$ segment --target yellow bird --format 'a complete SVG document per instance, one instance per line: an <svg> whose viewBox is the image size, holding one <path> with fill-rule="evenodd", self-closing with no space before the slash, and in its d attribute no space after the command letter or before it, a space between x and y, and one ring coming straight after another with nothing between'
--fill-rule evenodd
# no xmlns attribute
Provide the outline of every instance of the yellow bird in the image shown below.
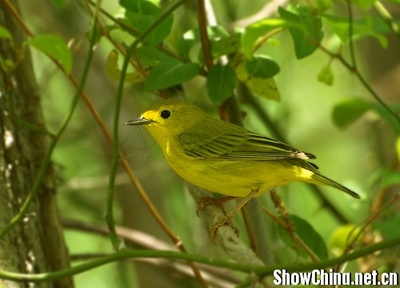
<svg viewBox="0 0 400 288"><path fill-rule="evenodd" d="M185 100L169 99L157 103L148 110L142 114L140 118L127 121L126 125L144 125L161 148L167 161L174 171L188 182L207 190L229 196L243 198L232 211L227 214L224 218L211 226L211 234L214 239L218 228L224 225L229 225L237 231L231 220L235 213L247 202L254 197L260 196L276 187L296 181L332 186L356 198L361 198L358 194L319 173L315 165L306 161L310 159L315 159L314 155L297 150L286 144L270 138L249 131L239 126L213 118L196 106Z"/></svg>

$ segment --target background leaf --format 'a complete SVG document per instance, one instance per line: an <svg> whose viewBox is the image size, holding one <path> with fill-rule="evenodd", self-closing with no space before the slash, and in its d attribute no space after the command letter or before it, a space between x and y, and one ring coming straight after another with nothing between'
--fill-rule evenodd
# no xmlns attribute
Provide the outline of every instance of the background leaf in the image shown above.
<svg viewBox="0 0 400 288"><path fill-rule="evenodd" d="M295 48L295 52L297 59L301 59L310 55L315 52L317 48L323 37L322 29L322 23L320 18L314 14L312 9L305 6L295 9L296 13L280 7L279 8L279 15L290 23L289 31L293 39Z"/></svg>
<svg viewBox="0 0 400 288"><path fill-rule="evenodd" d="M110 52L108 58L107 56L106 69L107 73L110 77L110 78L114 80L119 81L121 77L121 70L118 65L118 53L114 50ZM145 81L145 76L141 73L137 71L133 71L135 72L127 72L125 76L125 81L126 81L130 83L141 83Z"/></svg>
<svg viewBox="0 0 400 288"><path fill-rule="evenodd" d="M0 25L0 38L12 39L12 37L10 33L4 26Z"/></svg>
<svg viewBox="0 0 400 288"><path fill-rule="evenodd" d="M236 76L235 72L233 68L227 65L217 64L212 67L209 72L207 78L207 88L208 94L210 98L215 104L219 105L229 97L232 96L233 91L236 85Z"/></svg>
<svg viewBox="0 0 400 288"><path fill-rule="evenodd" d="M273 60L268 57L264 56L258 56L254 57L250 60L246 60L245 65L246 70L251 76L265 79L267 78L271 78L280 72L280 68L278 64Z"/></svg>
<svg viewBox="0 0 400 288"><path fill-rule="evenodd" d="M296 233L311 250L322 260L328 258L328 253L325 242L318 232L305 220L295 215L289 215L289 218L293 225ZM288 233L284 228L279 225L278 230L280 236L283 242L289 247L293 247L294 245ZM308 255L303 249L300 252L300 256L305 257Z"/></svg>
<svg viewBox="0 0 400 288"><path fill-rule="evenodd" d="M325 84L332 87L334 79L334 75L333 73L330 65L327 65L322 68L318 74L317 79L320 82Z"/></svg>
<svg viewBox="0 0 400 288"><path fill-rule="evenodd" d="M373 227L378 230L383 234L385 238L390 239L400 236L400 215L397 215L392 218L377 222L373 224Z"/></svg>
<svg viewBox="0 0 400 288"><path fill-rule="evenodd" d="M242 50L246 58L251 58L253 53L253 48L255 43L259 38L276 29L284 27L288 23L283 19L269 18L254 23L248 26L245 30L242 39Z"/></svg>
<svg viewBox="0 0 400 288"><path fill-rule="evenodd" d="M126 6L127 10L125 13L126 18L130 21L134 28L138 29L142 33L146 31L160 16L162 12L162 9L151 2L147 1L127 1ZM171 30L173 22L173 18L172 14L165 19L153 30L145 37L145 43L149 45L155 46L162 42L169 34Z"/></svg>
<svg viewBox="0 0 400 288"><path fill-rule="evenodd" d="M72 67L72 56L70 51L65 41L56 35L50 34L43 34L30 39L26 43L30 45L41 52L44 53L53 58L60 63L67 74L71 73Z"/></svg>
<svg viewBox="0 0 400 288"><path fill-rule="evenodd" d="M238 61L240 62L234 66L237 78L247 86L252 92L261 97L266 98L271 100L280 101L280 95L275 82L272 78L266 79L256 77L252 77L246 70L245 63L243 59Z"/></svg>
<svg viewBox="0 0 400 288"><path fill-rule="evenodd" d="M366 112L371 109L371 105L367 102L361 99L357 98L353 98L344 101L336 105L334 108L332 115L333 122L340 128L346 128L362 116Z"/></svg>
<svg viewBox="0 0 400 288"><path fill-rule="evenodd" d="M384 35L390 31L390 29L386 23L379 17L366 16L364 18L353 21L353 38L357 39L369 37L373 37L379 42L381 46L385 48L388 44L388 38ZM349 23L348 18L329 15L323 15L322 18L324 22L343 42L347 42L349 38Z"/></svg>
<svg viewBox="0 0 400 288"><path fill-rule="evenodd" d="M366 112L369 110L373 110L390 124L391 124L394 129L400 133L400 125L380 104L373 102L369 102L359 98L352 98L344 101L336 105L333 110L332 117L334 122L338 127L343 128L347 127L359 118ZM400 104L393 104L390 108L395 111L400 111Z"/></svg>
<svg viewBox="0 0 400 288"><path fill-rule="evenodd" d="M200 66L195 63L188 63L186 64L179 61L171 59L163 62L151 70L150 74L145 83L146 89L151 90L159 90L174 86L182 83L192 78L198 74L200 70Z"/></svg>
<svg viewBox="0 0 400 288"><path fill-rule="evenodd" d="M224 37L217 40L212 40L211 42L213 58L217 58L221 56L231 54L237 52L241 47L241 34L237 33L228 37Z"/></svg>
<svg viewBox="0 0 400 288"><path fill-rule="evenodd" d="M352 224L348 224L346 225L342 225L337 227L333 232L330 238L329 242L329 246L332 252L336 255L342 255L343 251L346 249L349 244L353 242L360 231L360 227L356 227L356 226ZM362 240L362 234L361 237L358 237L356 242L357 244L361 244Z"/></svg>

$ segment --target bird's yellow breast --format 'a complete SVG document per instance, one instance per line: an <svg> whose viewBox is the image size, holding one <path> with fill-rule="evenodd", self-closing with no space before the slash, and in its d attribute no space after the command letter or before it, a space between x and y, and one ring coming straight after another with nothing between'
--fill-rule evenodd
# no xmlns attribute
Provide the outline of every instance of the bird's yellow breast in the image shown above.
<svg viewBox="0 0 400 288"><path fill-rule="evenodd" d="M296 171L287 168L293 165L286 164L284 161L260 161L238 160L233 160L206 158L201 159L188 156L183 151L183 149L174 149L172 145L180 145L171 141L165 146L164 153L169 164L175 172L188 182L213 192L236 197L244 197L250 192L254 190L259 190L259 196L278 186L285 185L292 181L297 180Z"/></svg>

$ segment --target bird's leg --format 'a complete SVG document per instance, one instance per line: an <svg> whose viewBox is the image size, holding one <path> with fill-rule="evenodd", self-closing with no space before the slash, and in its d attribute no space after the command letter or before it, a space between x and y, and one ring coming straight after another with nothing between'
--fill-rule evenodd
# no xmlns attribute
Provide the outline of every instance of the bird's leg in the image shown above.
<svg viewBox="0 0 400 288"><path fill-rule="evenodd" d="M253 190L249 193L243 198L241 200L229 213L225 214L224 218L211 225L210 230L212 239L215 240L217 231L221 226L227 225L231 227L235 232L238 237L239 237L239 229L233 224L232 219L235 214L252 198L259 192L259 189L254 189L256 190Z"/></svg>
<svg viewBox="0 0 400 288"><path fill-rule="evenodd" d="M226 197L217 198L209 197L205 197L200 199L199 204L197 210L197 215L206 207L209 205L214 205L218 206L223 212L225 216L227 214L225 209L222 204L230 200L238 198L233 196L228 196Z"/></svg>

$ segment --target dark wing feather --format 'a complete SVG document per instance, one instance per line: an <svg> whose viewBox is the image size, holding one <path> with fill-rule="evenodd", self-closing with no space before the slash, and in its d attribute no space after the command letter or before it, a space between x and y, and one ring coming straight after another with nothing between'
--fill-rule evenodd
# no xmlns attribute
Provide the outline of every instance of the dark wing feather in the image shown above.
<svg viewBox="0 0 400 288"><path fill-rule="evenodd" d="M314 155L297 150L288 145L270 138L262 136L258 134L247 131L241 127L217 120L206 119L207 123L200 123L201 127L193 127L179 136L179 142L187 155L196 158L216 158L234 160L242 160L246 159L260 161L266 161L295 158L306 159L314 159ZM201 133L196 132L201 130Z"/></svg>
<svg viewBox="0 0 400 288"><path fill-rule="evenodd" d="M286 144L270 138L251 132L247 132L247 141L236 150L231 152L224 156L228 158L246 159L259 160L276 160L292 158L309 159L313 159L316 157L314 155L297 150Z"/></svg>

